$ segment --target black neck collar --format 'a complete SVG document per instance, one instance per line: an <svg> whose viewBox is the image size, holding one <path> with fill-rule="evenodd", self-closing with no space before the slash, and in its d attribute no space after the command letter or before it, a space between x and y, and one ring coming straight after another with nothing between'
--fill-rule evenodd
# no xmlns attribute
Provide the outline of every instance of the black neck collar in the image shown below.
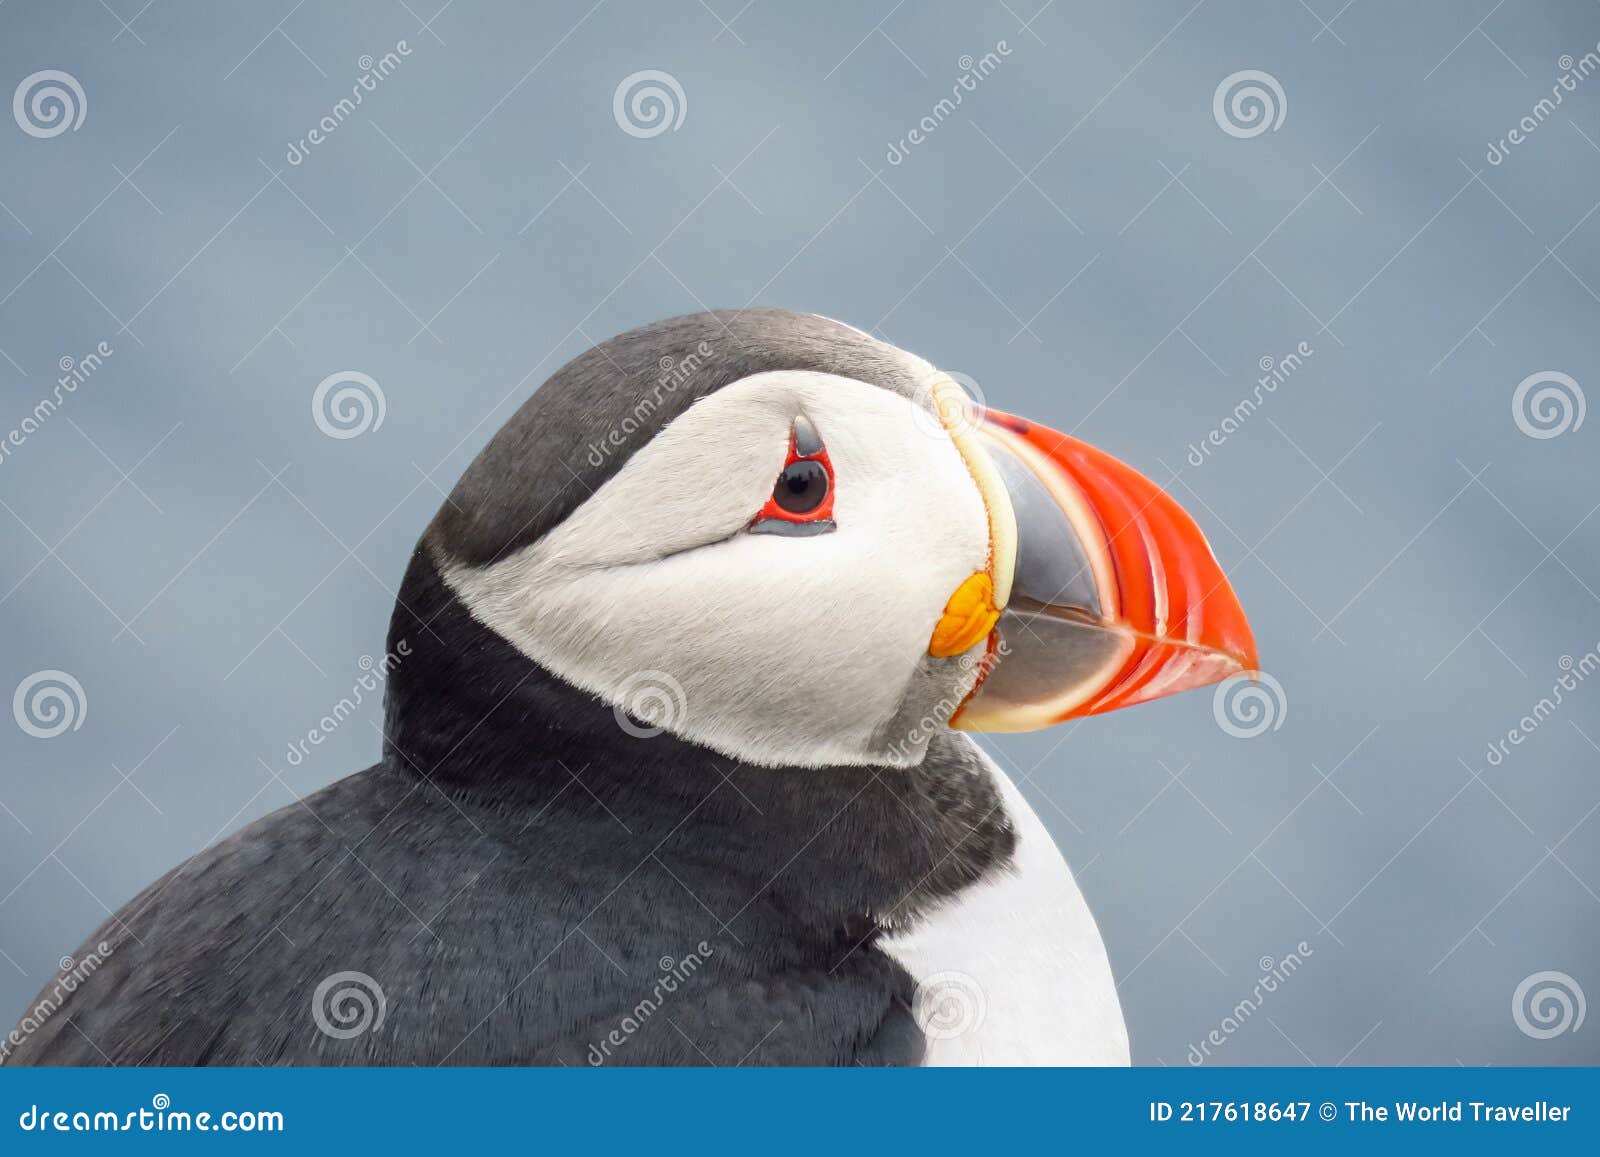
<svg viewBox="0 0 1600 1157"><path fill-rule="evenodd" d="M621 729L610 706L556 678L474 619L442 579L425 546L419 546L408 567L390 627L388 653L399 656L386 690L385 763L398 774L425 777L462 804L498 813L530 839L567 819L581 827L601 808L630 836L618 856L676 849L723 878L743 877L752 889L770 889L810 923L837 928L861 919L898 927L932 904L1007 863L1016 843L994 782L972 744L953 733L936 737L918 768L763 768L727 758L666 733L642 739ZM537 828L516 823L522 817L540 816Z"/></svg>

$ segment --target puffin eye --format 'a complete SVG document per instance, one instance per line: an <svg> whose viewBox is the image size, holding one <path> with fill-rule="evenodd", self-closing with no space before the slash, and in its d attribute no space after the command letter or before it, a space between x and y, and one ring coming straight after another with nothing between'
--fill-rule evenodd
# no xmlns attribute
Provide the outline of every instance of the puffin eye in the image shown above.
<svg viewBox="0 0 1600 1157"><path fill-rule="evenodd" d="M832 518L834 490L833 469L825 448L814 426L803 415L796 418L791 431L786 462L779 474L770 497L748 527L750 533L788 536L808 536L826 533L836 528Z"/></svg>
<svg viewBox="0 0 1600 1157"><path fill-rule="evenodd" d="M815 459L802 459L789 464L780 475L773 491L773 501L783 510L793 514L805 514L815 511L826 498L829 488L827 469Z"/></svg>

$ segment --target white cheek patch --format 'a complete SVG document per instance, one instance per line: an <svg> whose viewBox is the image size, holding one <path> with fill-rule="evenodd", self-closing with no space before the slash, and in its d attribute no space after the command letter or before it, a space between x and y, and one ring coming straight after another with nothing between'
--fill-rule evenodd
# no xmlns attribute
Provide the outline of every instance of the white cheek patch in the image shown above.
<svg viewBox="0 0 1600 1157"><path fill-rule="evenodd" d="M920 760L929 722L942 725L976 678L969 665L927 657L928 640L953 590L988 561L990 528L981 495L954 445L913 414L913 401L886 389L823 373L775 372L745 378L696 403L632 456L622 469L545 538L486 568L444 565L446 578L475 617L561 678L627 710L645 671L653 688L671 679L648 721L729 756L764 765L909 764ZM834 532L803 538L747 534L744 529L766 500L783 465L793 418L803 412L826 445L835 472Z"/></svg>

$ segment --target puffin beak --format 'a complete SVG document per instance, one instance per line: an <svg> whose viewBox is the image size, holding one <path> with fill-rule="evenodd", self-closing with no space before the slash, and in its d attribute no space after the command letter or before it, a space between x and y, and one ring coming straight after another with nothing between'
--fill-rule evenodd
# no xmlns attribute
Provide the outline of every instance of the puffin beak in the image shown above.
<svg viewBox="0 0 1600 1157"><path fill-rule="evenodd" d="M946 654L951 620L968 623L957 640L976 646L973 605L990 596L978 623L990 624L979 684L951 719L951 726L973 731L1023 731L1124 707L1258 669L1254 637L1236 597L1196 522L1155 483L1109 455L1060 432L989 409L958 440L969 462L982 453L985 468L973 471L987 494L996 559L987 585L975 575L956 592L943 622ZM994 517L999 506L1009 506L1009 516Z"/></svg>

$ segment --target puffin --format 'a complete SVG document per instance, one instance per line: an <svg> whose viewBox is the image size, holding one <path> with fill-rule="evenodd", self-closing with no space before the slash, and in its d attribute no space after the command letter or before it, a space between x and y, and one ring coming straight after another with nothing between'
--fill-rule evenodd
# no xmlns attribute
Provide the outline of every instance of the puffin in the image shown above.
<svg viewBox="0 0 1600 1157"><path fill-rule="evenodd" d="M1085 442L973 401L951 373L843 322L779 308L748 308L681 315L609 338L564 365L522 404L462 474L411 553L389 625L381 760L238 830L157 879L90 935L5 1040L7 1065L1126 1065L1129 1040L1105 946L1070 868L1018 787L968 734L1045 728L1255 671L1256 648L1240 603L1195 521L1152 480Z"/></svg>

